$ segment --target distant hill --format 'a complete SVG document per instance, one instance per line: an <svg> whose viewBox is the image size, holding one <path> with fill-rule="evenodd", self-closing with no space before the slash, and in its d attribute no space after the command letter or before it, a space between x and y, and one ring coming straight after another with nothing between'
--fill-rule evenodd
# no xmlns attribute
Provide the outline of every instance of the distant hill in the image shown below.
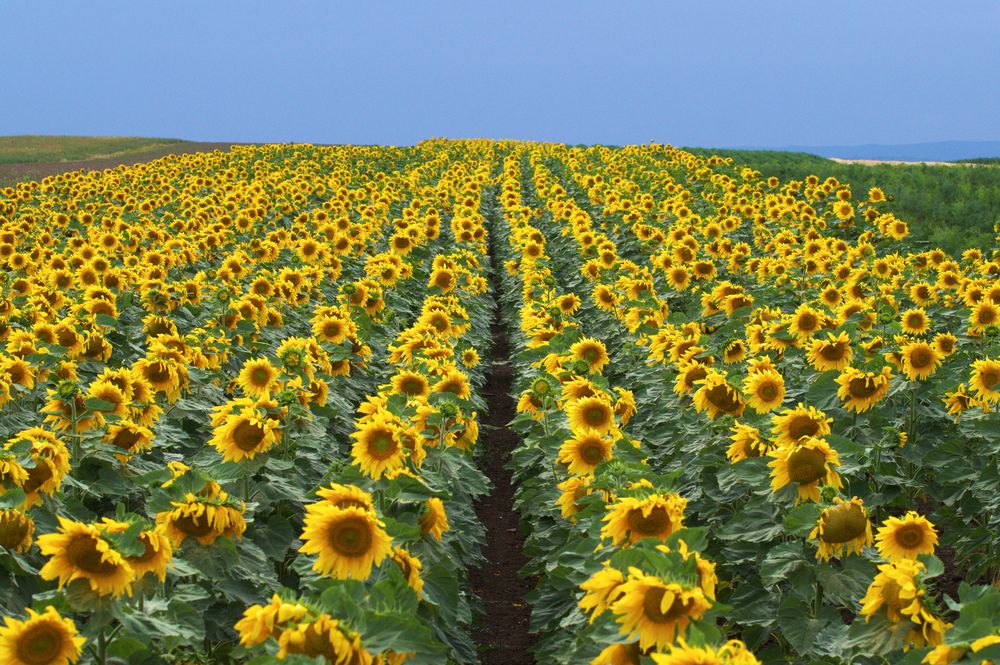
<svg viewBox="0 0 1000 665"><path fill-rule="evenodd" d="M748 150L774 150L815 154L820 156L847 159L916 161L953 161L980 158L1000 157L1000 141L943 141L936 142L890 145L871 144L850 146L800 146L749 148L738 148Z"/></svg>

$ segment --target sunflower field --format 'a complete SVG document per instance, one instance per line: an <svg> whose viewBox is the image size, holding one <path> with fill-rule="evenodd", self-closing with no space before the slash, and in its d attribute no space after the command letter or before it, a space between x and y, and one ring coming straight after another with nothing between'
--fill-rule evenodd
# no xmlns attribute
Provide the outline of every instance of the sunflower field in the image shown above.
<svg viewBox="0 0 1000 665"><path fill-rule="evenodd" d="M669 146L583 147L512 142L431 140L412 147L237 146L232 151L171 156L147 164L56 176L0 190L0 600L2 665L289 663L479 663L473 626L491 616L469 581L487 537L475 506L492 488L478 461L491 436L480 428L497 305L512 351L518 446L510 459L525 551L535 662L596 665L1000 663L1000 250L994 245L952 256L911 237L906 222L880 210L884 191L857 192L829 177L782 182L719 157L701 157Z"/></svg>

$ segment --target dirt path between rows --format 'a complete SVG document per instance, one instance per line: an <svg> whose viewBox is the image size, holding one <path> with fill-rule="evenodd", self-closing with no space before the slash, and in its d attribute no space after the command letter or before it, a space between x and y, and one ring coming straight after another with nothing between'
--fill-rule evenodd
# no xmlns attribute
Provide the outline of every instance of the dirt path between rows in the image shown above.
<svg viewBox="0 0 1000 665"><path fill-rule="evenodd" d="M147 162L172 154L185 154L195 152L209 152L215 150L228 151L232 144L224 143L189 142L176 144L110 157L77 161L43 162L0 164L0 187L9 186L18 182L41 179L51 175L79 170L100 171L122 165L133 165L138 163Z"/></svg>
<svg viewBox="0 0 1000 665"><path fill-rule="evenodd" d="M532 582L519 576L520 569L528 562L523 553L524 540L518 533L520 514L514 508L514 488L507 464L518 441L517 436L507 425L515 417L515 406L511 393L513 373L509 363L510 353L506 330L501 320L498 297L493 325L492 369L488 376L484 394L490 410L481 421L484 425L479 445L484 448L480 462L482 470L491 479L493 491L476 504L476 511L487 532L487 541L483 551L487 562L482 568L470 571L471 586L483 601L485 613L478 620L473 633L483 665L531 665L535 661L530 651L535 639L529 632L530 606L524 599L532 588ZM494 273L494 294L499 289Z"/></svg>

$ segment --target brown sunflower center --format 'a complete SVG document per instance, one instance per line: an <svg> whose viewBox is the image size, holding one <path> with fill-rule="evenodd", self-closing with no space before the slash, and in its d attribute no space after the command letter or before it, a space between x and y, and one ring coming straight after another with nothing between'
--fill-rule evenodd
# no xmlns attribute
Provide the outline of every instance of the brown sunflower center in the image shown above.
<svg viewBox="0 0 1000 665"><path fill-rule="evenodd" d="M255 367L251 373L251 383L257 387L264 387L270 382L271 374L267 367Z"/></svg>
<svg viewBox="0 0 1000 665"><path fill-rule="evenodd" d="M165 362L160 361L147 365L144 371L144 376L154 385L161 385L170 381L170 374L168 366Z"/></svg>
<svg viewBox="0 0 1000 665"><path fill-rule="evenodd" d="M173 520L174 527L186 535L198 538L205 536L213 531L212 526L209 522L207 516L202 516L201 520L196 516L192 514L185 514Z"/></svg>
<svg viewBox="0 0 1000 665"><path fill-rule="evenodd" d="M368 449L369 455L379 460L383 460L389 458L396 452L397 444L391 431L386 430L379 430L370 436Z"/></svg>
<svg viewBox="0 0 1000 665"><path fill-rule="evenodd" d="M921 347L916 349L910 354L909 359L910 365L915 369L924 369L932 365L934 357L932 353L927 349Z"/></svg>
<svg viewBox="0 0 1000 665"><path fill-rule="evenodd" d="M82 534L74 537L66 547L66 555L72 566L92 575L101 576L109 576L118 570L118 566L103 560L102 552L97 549L98 539L88 534Z"/></svg>
<svg viewBox="0 0 1000 665"><path fill-rule="evenodd" d="M260 446L264 440L266 435L264 428L259 425L253 423L249 420L243 419L234 430L232 436L234 442L237 447L244 451L249 451L254 450Z"/></svg>
<svg viewBox="0 0 1000 665"><path fill-rule="evenodd" d="M608 425L609 419L609 410L602 404L594 404L585 408L583 412L583 418L586 423L592 427L597 428L602 428Z"/></svg>
<svg viewBox="0 0 1000 665"><path fill-rule="evenodd" d="M589 441L580 446L579 452L584 461L591 465L596 465L604 459L604 449L598 441Z"/></svg>
<svg viewBox="0 0 1000 665"><path fill-rule="evenodd" d="M737 411L740 405L735 392L728 384L722 384L713 387L707 391L706 396L707 400L716 408L720 411L727 413L731 413Z"/></svg>
<svg viewBox="0 0 1000 665"><path fill-rule="evenodd" d="M797 321L797 325L800 330L806 331L810 331L816 328L818 324L817 318L811 314L807 313L800 316Z"/></svg>
<svg viewBox="0 0 1000 665"><path fill-rule="evenodd" d="M1000 370L991 369L987 369L980 374L981 382L986 388L990 389L998 383L1000 383Z"/></svg>
<svg viewBox="0 0 1000 665"><path fill-rule="evenodd" d="M338 337L341 335L342 327L339 321L327 321L323 327L323 333L326 338L333 339Z"/></svg>
<svg viewBox="0 0 1000 665"><path fill-rule="evenodd" d="M30 494L36 491L53 477L53 471L48 461L43 459L36 459L36 466L28 470L28 478L25 482L22 488L26 494Z"/></svg>
<svg viewBox="0 0 1000 665"><path fill-rule="evenodd" d="M16 653L19 660L28 665L45 665L55 662L63 651L64 635L57 627L47 622L33 625L16 640Z"/></svg>
<svg viewBox="0 0 1000 665"><path fill-rule="evenodd" d="M31 523L27 517L12 511L5 511L0 514L0 546L12 550L19 548L28 536L31 531L32 527Z"/></svg>
<svg viewBox="0 0 1000 665"><path fill-rule="evenodd" d="M688 613L693 604L693 600L685 601L677 595L666 611L661 610L662 601L667 589L659 587L652 587L646 590L643 601L643 607L646 618L655 623L660 624L672 622Z"/></svg>
<svg viewBox="0 0 1000 665"><path fill-rule="evenodd" d="M820 430L820 424L808 415L798 415L791 420L788 425L788 432L789 436L793 441L797 441L804 436L814 436L818 434Z"/></svg>
<svg viewBox="0 0 1000 665"><path fill-rule="evenodd" d="M846 344L837 343L832 344L826 344L821 347L820 354L825 360L834 361L838 361L844 358L847 348Z"/></svg>
<svg viewBox="0 0 1000 665"><path fill-rule="evenodd" d="M765 383L758 387L757 395L764 401L770 401L775 399L778 395L778 390L776 385L772 383Z"/></svg>
<svg viewBox="0 0 1000 665"><path fill-rule="evenodd" d="M630 510L627 517L629 530L641 536L654 535L659 535L671 527L672 521L668 512L663 506L655 506L645 516L640 508Z"/></svg>
<svg viewBox="0 0 1000 665"><path fill-rule="evenodd" d="M823 523L823 532L820 538L825 542L831 544L845 543L851 541L860 536L865 532L867 525L867 519L862 508L854 503L846 506L840 506L827 510L822 519Z"/></svg>
<svg viewBox="0 0 1000 665"><path fill-rule="evenodd" d="M921 329L924 325L924 320L922 316L918 314L911 314L907 316L906 321L907 326L911 329Z"/></svg>
<svg viewBox="0 0 1000 665"><path fill-rule="evenodd" d="M401 383L401 390L408 395L414 396L421 395L424 391L424 383L419 377L406 377Z"/></svg>
<svg viewBox="0 0 1000 665"><path fill-rule="evenodd" d="M151 539L148 534L141 534L139 538L144 547L144 551L141 555L134 557L130 557L127 559L129 563L136 563L140 564L148 562L155 558L158 553L157 549L153 547Z"/></svg>
<svg viewBox="0 0 1000 665"><path fill-rule="evenodd" d="M848 389L852 397L860 399L868 398L877 393L879 386L871 377L857 377L850 380L848 384Z"/></svg>
<svg viewBox="0 0 1000 665"><path fill-rule="evenodd" d="M788 470L791 480L799 484L808 484L816 481L825 475L826 456L821 451L809 448L802 448L790 454L788 458Z"/></svg>
<svg viewBox="0 0 1000 665"><path fill-rule="evenodd" d="M140 434L128 428L121 428L115 435L111 442L116 447L126 451L130 450L139 442L141 438Z"/></svg>
<svg viewBox="0 0 1000 665"><path fill-rule="evenodd" d="M372 543L372 535L367 522L360 518L348 518L336 523L331 529L329 539L330 544L338 554L348 557L357 557L362 556L368 552Z"/></svg>
<svg viewBox="0 0 1000 665"><path fill-rule="evenodd" d="M704 379L707 375L707 369L700 365L688 371L685 376L685 383L688 388L693 388L696 381Z"/></svg>
<svg viewBox="0 0 1000 665"><path fill-rule="evenodd" d="M897 529L894 534L894 538L900 546L909 549L913 549L918 547L924 542L924 532L920 525L916 524L906 524Z"/></svg>

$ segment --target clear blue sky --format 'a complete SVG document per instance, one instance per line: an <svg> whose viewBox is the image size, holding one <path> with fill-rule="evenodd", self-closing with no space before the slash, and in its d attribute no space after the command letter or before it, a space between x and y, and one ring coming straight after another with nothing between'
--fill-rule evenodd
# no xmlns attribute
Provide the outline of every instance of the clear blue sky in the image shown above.
<svg viewBox="0 0 1000 665"><path fill-rule="evenodd" d="M1000 2L980 0L811 1L565 2L495 0L451 2L307 1L1 0L0 15L0 134L151 135L203 140L336 142L406 144L433 136L480 136L590 143L668 142L679 145L730 146L781 146L1000 139Z"/></svg>

